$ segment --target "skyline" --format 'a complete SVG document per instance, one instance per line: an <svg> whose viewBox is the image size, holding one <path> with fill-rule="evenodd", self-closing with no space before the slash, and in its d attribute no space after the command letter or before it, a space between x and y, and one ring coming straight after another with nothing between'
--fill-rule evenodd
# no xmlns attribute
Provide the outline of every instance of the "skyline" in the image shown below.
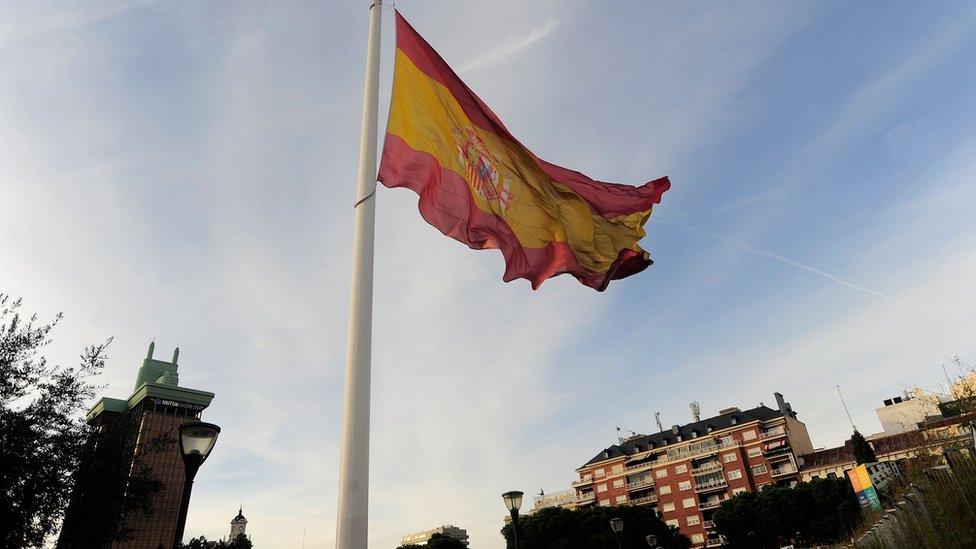
<svg viewBox="0 0 976 549"><path fill-rule="evenodd" d="M556 2L471 4L446 13L437 2L401 1L396 6L521 140L541 157L607 181L644 181L667 174L673 185L644 228L654 266L597 294L565 275L532 292L526 282L500 283L501 254L470 251L422 222L411 192L377 190L370 542L393 547L403 533L451 523L467 529L475 547L501 547L502 491L568 488L574 469L615 438L614 426L650 432L656 410L665 426L690 420L689 401L701 401L703 417L727 406L751 407L781 391L807 425L816 447L840 443L850 429L833 386L840 383L855 421L866 435L881 430L872 410L907 384L933 387L953 354L974 362L976 234L967 215L976 203L973 105L976 10L960 2L932 11L908 4L855 6L754 4L750 7L575 3L573 11ZM108 397L127 392L149 341L181 349L180 384L217 393L204 418L224 428L212 458L197 478L185 533L221 537L242 498L257 547L294 547L307 528L307 548L333 546L356 159L365 53L366 9L356 4L198 5L186 2L95 3L16 7L0 26L1 203L17 205L0 216L0 284L44 319L65 311L48 359L69 365L84 346L115 336L104 378ZM389 99L393 44L392 9L384 15L380 92L381 132Z"/></svg>

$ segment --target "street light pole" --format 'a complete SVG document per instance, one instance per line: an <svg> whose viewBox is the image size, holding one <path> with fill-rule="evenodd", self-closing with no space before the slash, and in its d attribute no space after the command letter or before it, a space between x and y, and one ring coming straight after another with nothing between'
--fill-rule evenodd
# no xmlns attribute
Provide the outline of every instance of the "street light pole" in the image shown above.
<svg viewBox="0 0 976 549"><path fill-rule="evenodd" d="M179 549L182 543L194 477L202 464L207 459L215 444L221 429L217 425L199 422L192 422L181 425L179 429L179 447L184 464L185 476L177 524L174 534L172 549Z"/></svg>
<svg viewBox="0 0 976 549"><path fill-rule="evenodd" d="M623 529L624 523L623 519L619 518L612 518L609 522L611 529L614 534L617 543L618 549L622 549L619 534Z"/></svg>
<svg viewBox="0 0 976 549"><path fill-rule="evenodd" d="M522 502L523 492L519 491L509 491L502 495L504 502L512 517L513 537L515 549L518 549L519 545L518 534L518 520L519 510Z"/></svg>

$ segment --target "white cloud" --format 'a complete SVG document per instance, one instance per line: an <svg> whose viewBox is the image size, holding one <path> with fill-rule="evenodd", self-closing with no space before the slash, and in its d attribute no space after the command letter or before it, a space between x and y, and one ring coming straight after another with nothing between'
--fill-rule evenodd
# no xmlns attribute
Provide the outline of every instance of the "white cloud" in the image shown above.
<svg viewBox="0 0 976 549"><path fill-rule="evenodd" d="M507 37L502 44L490 51L463 66L462 71L468 71L473 69L495 65L514 55L549 35L558 26L558 20L554 18L549 18L543 24L533 27L526 36L518 37Z"/></svg>

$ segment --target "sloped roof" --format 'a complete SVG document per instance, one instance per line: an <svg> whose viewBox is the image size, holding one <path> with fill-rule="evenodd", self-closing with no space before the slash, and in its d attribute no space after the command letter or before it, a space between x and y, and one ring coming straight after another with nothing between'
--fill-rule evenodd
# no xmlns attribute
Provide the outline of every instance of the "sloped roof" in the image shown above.
<svg viewBox="0 0 976 549"><path fill-rule="evenodd" d="M652 447L658 449L678 442L676 435L680 435L682 444L694 440L693 431L699 438L709 432L730 428L735 425L748 423L754 421L767 421L783 416L782 412L763 405L747 410L736 410L687 424L678 427L677 434L672 429L650 435L642 435L629 439L622 444L615 444L600 452L581 467L585 467L595 463L622 456L629 456L647 450Z"/></svg>

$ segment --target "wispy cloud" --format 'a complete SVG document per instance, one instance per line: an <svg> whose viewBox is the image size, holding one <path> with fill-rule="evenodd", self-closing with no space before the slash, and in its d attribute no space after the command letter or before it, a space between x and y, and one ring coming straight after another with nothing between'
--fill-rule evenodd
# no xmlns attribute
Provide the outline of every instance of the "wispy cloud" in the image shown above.
<svg viewBox="0 0 976 549"><path fill-rule="evenodd" d="M723 242L742 250L773 259L780 262L817 275L852 289L866 293L895 304L925 312L932 315L964 325L972 326L968 321L941 312L929 307L909 302L864 286L856 284L812 266L794 260L770 251L757 248L741 241L657 217L654 222L674 227L687 232Z"/></svg>
<svg viewBox="0 0 976 549"><path fill-rule="evenodd" d="M554 18L549 18L541 25L532 28L528 34L522 37L510 37L494 49L463 66L461 71L466 71L478 68L497 64L512 56L549 35L558 26L558 20Z"/></svg>

